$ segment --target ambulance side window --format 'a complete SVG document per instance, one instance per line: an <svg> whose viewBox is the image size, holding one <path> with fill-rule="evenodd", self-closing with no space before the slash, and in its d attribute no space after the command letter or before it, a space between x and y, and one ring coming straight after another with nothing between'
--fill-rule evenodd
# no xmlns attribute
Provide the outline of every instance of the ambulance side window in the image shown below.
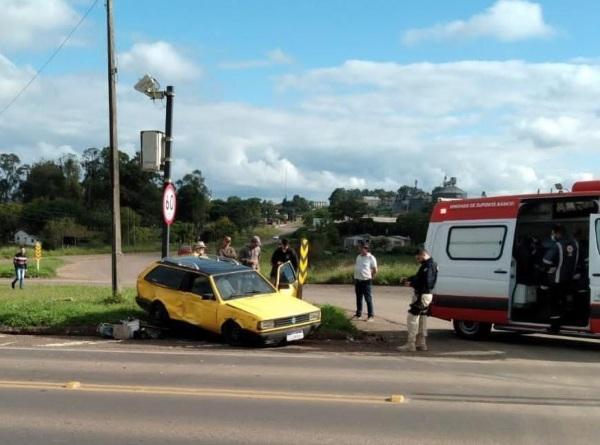
<svg viewBox="0 0 600 445"><path fill-rule="evenodd" d="M507 230L506 226L498 225L492 226L455 226L450 228L448 236L447 249L448 258L455 260L476 260L489 261L498 260L502 255L506 237Z"/></svg>

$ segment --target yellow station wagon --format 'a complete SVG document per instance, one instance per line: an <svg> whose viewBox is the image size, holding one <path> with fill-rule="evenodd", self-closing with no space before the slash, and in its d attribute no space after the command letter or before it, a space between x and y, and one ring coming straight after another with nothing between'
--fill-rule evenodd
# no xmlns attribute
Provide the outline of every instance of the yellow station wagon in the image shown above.
<svg viewBox="0 0 600 445"><path fill-rule="evenodd" d="M228 261L191 256L187 257L170 257L153 263L140 274L137 281L137 303L148 312L155 322L165 324L172 320L185 322L215 333L222 334L230 344L239 344L246 339L258 338L267 343L280 343L301 340L320 325L321 315L320 309L296 297L296 275L290 263L283 264L280 268L275 286L259 273L245 266Z"/></svg>

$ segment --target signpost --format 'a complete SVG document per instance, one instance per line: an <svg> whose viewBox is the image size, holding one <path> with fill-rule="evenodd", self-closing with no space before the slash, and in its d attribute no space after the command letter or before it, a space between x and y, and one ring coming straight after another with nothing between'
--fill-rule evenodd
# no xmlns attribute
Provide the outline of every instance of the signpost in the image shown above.
<svg viewBox="0 0 600 445"><path fill-rule="evenodd" d="M309 245L307 239L301 239L300 254L299 268L298 283L299 285L297 295L299 299L302 299L303 286L306 281L308 272L308 257Z"/></svg>
<svg viewBox="0 0 600 445"><path fill-rule="evenodd" d="M176 209L176 196L175 189L172 183L168 183L164 189L163 198L163 217L165 224L170 225L174 222Z"/></svg>
<svg viewBox="0 0 600 445"><path fill-rule="evenodd" d="M165 224L168 229L170 225L174 222L175 218L176 208L176 196L175 189L172 183L167 183L164 190L163 195L163 204L162 208L163 214L163 219ZM166 250L167 251L163 252L164 256L169 256L169 245L170 241L169 239L170 231L166 230L166 238L163 242L166 246Z"/></svg>
<svg viewBox="0 0 600 445"><path fill-rule="evenodd" d="M35 252L36 266L38 273L39 271L39 269L40 261L42 257L42 247L40 242L39 241L35 243Z"/></svg>

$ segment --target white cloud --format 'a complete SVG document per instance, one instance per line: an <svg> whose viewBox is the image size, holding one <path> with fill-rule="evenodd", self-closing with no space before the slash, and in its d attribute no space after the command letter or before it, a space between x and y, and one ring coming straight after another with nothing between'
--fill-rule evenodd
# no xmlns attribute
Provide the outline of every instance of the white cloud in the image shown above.
<svg viewBox="0 0 600 445"><path fill-rule="evenodd" d="M194 80L200 77L202 73L201 68L191 60L183 55L179 50L169 43L164 41L157 41L150 43L137 43L128 51L119 55L118 65L124 70L136 74L140 77L144 74L148 73L160 80L165 84L177 81L183 81Z"/></svg>
<svg viewBox="0 0 600 445"><path fill-rule="evenodd" d="M287 171L288 196L295 193L318 199L327 198L335 187L383 188L392 189L418 180L421 187L432 189L445 175L458 177L460 186L477 196L484 190L489 194L547 190L559 181L568 187L574 180L600 174L600 164L595 155L600 142L600 122L597 99L600 94L600 66L568 63L538 64L517 61L495 62L468 61L437 64L403 64L350 61L338 66L306 71L303 75L281 77L282 95L291 90L291 98L301 97L288 108L261 107L229 102L209 102L195 98L192 85L181 85L174 116L174 177L197 168L203 171L216 197L234 193L246 196L283 197ZM67 150L81 151L90 146L104 147L108 142L106 80L102 75L42 77L0 120L1 152L15 152L27 162ZM120 147L132 153L139 146L139 130L164 127L164 108L132 90L131 85L120 85L118 111ZM3 82L14 82L25 69L0 58L0 99Z"/></svg>
<svg viewBox="0 0 600 445"><path fill-rule="evenodd" d="M541 117L536 118L530 121L524 121L519 124L519 129L522 135L526 138L530 138L537 147L543 148L569 145L577 141L582 131L582 124L578 119L568 116L558 116L553 118Z"/></svg>
<svg viewBox="0 0 600 445"><path fill-rule="evenodd" d="M222 69L245 69L271 66L278 65L288 65L294 63L294 59L279 48L268 51L263 59L258 59L233 62L224 62L218 65Z"/></svg>
<svg viewBox="0 0 600 445"><path fill-rule="evenodd" d="M2 0L2 12L0 16L0 49L4 51L18 49L44 49L61 41L65 34L79 20L79 14L71 8L67 1L63 0Z"/></svg>
<svg viewBox="0 0 600 445"><path fill-rule="evenodd" d="M460 20L439 24L432 27L408 30L403 35L402 41L406 45L412 45L426 40L441 41L448 39L471 39L481 37L490 37L505 42L513 42L530 39L549 37L555 33L554 28L545 22L541 5L527 0L498 0L488 9L465 20Z"/></svg>

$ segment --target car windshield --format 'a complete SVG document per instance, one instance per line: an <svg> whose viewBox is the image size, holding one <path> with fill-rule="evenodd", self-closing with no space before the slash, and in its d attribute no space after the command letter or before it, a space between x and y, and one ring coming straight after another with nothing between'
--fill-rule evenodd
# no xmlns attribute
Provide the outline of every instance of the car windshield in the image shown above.
<svg viewBox="0 0 600 445"><path fill-rule="evenodd" d="M229 300L258 294L269 293L274 293L275 291L268 281L255 271L245 271L228 274L218 275L213 277L215 283L223 300Z"/></svg>

